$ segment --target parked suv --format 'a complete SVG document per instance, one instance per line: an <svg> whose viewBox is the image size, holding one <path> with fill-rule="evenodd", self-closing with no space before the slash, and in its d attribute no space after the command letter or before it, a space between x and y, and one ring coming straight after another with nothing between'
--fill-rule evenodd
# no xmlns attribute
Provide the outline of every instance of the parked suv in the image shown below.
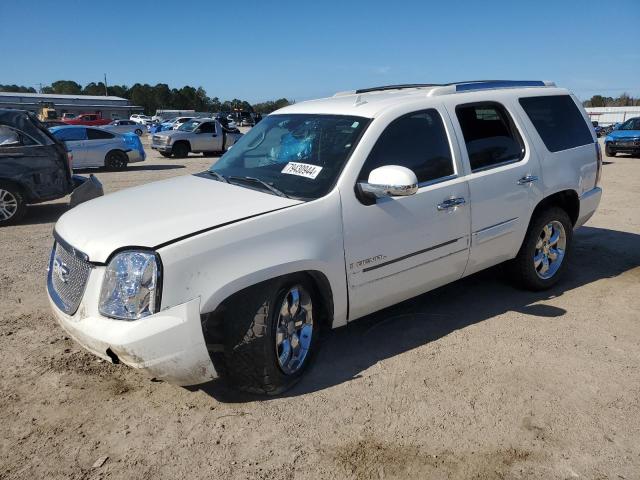
<svg viewBox="0 0 640 480"><path fill-rule="evenodd" d="M628 120L606 135L605 142L605 151L608 156L616 156L617 153L628 153L634 155L640 154L640 117L636 117Z"/></svg>
<svg viewBox="0 0 640 480"><path fill-rule="evenodd" d="M146 370L153 376L186 386L223 376L240 389L276 395L294 384L312 361L322 325L336 328L370 313L505 261L518 285L535 290L551 288L566 271L574 231L593 215L601 198L599 147L585 111L573 94L550 83L507 81L383 87L344 93L326 99L297 103L268 115L207 171L124 190L88 203L62 216L56 225L47 285L58 322L81 344L99 357ZM117 229L106 219L118 217Z"/></svg>
<svg viewBox="0 0 640 480"><path fill-rule="evenodd" d="M24 111L9 109L0 109L0 227L17 221L26 213L27 205L58 199L66 196L82 185L82 197L101 195L102 187L94 177L89 184L83 185L90 179L72 175L72 157L63 144L55 139L34 115Z"/></svg>
<svg viewBox="0 0 640 480"><path fill-rule="evenodd" d="M190 152L197 153L202 153L206 155L214 155L225 151L235 143L242 135L239 131L224 127L217 119L205 118L198 118L189 120L176 129L154 133L152 137L151 148L157 150L165 157L185 158Z"/></svg>

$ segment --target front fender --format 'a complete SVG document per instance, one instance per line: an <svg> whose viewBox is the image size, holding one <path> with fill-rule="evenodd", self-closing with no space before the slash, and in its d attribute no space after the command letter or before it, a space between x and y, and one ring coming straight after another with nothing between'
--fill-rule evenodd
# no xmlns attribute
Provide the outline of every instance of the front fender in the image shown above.
<svg viewBox="0 0 640 480"><path fill-rule="evenodd" d="M335 191L320 199L296 205L224 226L163 247L159 251L164 267L162 308L168 308L196 297L201 297L201 314L215 310L220 303L234 293L257 283L283 275L305 271L318 272L326 277L333 295L333 312L334 326L345 325L347 316L347 291L339 192Z"/></svg>

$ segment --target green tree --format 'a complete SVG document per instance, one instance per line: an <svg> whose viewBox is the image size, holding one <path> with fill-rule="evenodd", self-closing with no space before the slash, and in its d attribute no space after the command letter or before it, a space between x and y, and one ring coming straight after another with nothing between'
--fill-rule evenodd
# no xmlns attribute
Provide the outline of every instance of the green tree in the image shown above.
<svg viewBox="0 0 640 480"><path fill-rule="evenodd" d="M59 80L52 83L51 86L52 93L57 94L69 94L71 95L82 94L82 86L74 81L68 80Z"/></svg>
<svg viewBox="0 0 640 480"><path fill-rule="evenodd" d="M10 85L6 85L0 84L0 91L3 92L26 93L36 93L36 92L35 88L31 87L19 86L15 84Z"/></svg>

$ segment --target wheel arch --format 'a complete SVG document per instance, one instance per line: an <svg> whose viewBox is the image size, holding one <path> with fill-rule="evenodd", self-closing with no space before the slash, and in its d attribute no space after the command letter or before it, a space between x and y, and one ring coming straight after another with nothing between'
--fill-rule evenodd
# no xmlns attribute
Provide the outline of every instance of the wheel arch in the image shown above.
<svg viewBox="0 0 640 480"><path fill-rule="evenodd" d="M543 198L536 206L530 218L529 225L538 214L546 209L554 206L559 207L566 211L573 225L575 226L579 216L580 206L580 202L578 194L574 189L566 189L554 193Z"/></svg>
<svg viewBox="0 0 640 480"><path fill-rule="evenodd" d="M4 177L0 177L0 183L10 184L20 191L23 196L26 203L34 199L31 191L26 184L15 179L11 178Z"/></svg>
<svg viewBox="0 0 640 480"><path fill-rule="evenodd" d="M203 323L210 317L218 317L220 312L224 309L225 304L231 299L261 284L278 280L288 277L305 276L309 280L320 299L321 323L328 328L332 328L334 316L334 309L333 290L327 276L322 272L318 270L300 270L286 273L258 281L254 281L249 284L244 282L234 288L232 287L225 292L222 298L213 309L208 309L201 315Z"/></svg>

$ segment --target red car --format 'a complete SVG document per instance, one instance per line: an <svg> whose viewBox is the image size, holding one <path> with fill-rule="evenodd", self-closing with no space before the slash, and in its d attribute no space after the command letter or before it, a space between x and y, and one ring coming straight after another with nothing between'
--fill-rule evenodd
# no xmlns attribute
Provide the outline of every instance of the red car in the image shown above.
<svg viewBox="0 0 640 480"><path fill-rule="evenodd" d="M62 121L67 124L72 125L99 126L110 124L111 120L103 118L98 114L81 114L76 117L68 119L63 119Z"/></svg>

